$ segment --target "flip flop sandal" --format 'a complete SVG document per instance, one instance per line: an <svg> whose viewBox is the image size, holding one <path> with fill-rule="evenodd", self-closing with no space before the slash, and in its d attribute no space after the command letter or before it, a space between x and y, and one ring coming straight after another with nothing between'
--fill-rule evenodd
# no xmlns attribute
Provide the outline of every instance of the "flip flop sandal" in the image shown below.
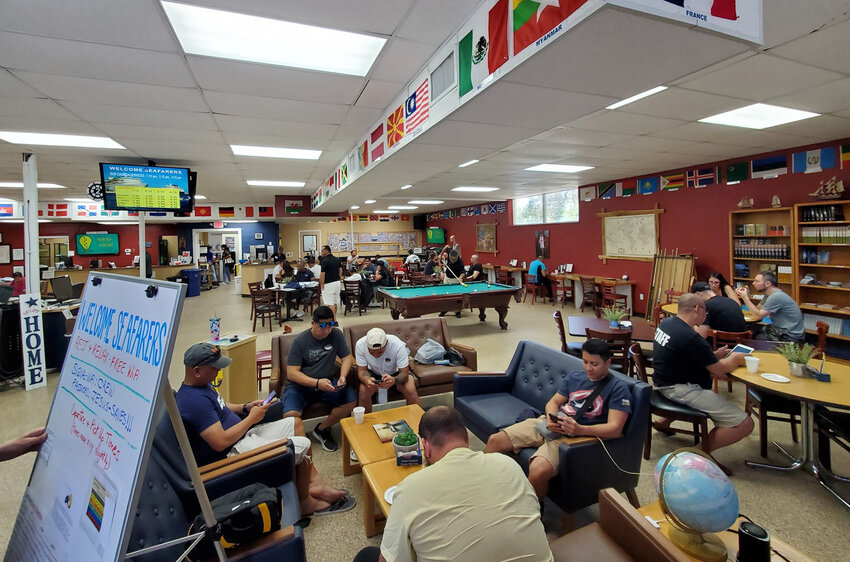
<svg viewBox="0 0 850 562"><path fill-rule="evenodd" d="M342 513L353 509L356 505L356 498L349 496L340 499L323 509L315 512L311 515L317 517Z"/></svg>

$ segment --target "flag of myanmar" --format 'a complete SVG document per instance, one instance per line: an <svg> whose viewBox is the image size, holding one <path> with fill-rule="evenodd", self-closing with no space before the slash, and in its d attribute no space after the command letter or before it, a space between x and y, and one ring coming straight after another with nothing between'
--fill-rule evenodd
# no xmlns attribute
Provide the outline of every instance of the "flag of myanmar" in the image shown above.
<svg viewBox="0 0 850 562"><path fill-rule="evenodd" d="M561 23L588 1L586 0L513 0L514 54L518 54Z"/></svg>

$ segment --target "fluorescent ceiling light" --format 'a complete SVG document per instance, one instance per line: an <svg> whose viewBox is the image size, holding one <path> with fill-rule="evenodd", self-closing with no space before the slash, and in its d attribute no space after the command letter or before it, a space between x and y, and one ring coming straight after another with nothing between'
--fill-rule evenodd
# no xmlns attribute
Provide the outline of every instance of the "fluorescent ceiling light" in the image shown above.
<svg viewBox="0 0 850 562"><path fill-rule="evenodd" d="M593 166L571 165L542 164L524 169L527 171L550 172L555 173L577 173L595 168Z"/></svg>
<svg viewBox="0 0 850 562"><path fill-rule="evenodd" d="M195 200L206 200L207 198L208 197L201 195L197 195L197 193L194 197Z"/></svg>
<svg viewBox="0 0 850 562"><path fill-rule="evenodd" d="M698 122L758 129L762 129L793 122L821 115L816 113L760 103L756 103L745 107L701 119Z"/></svg>
<svg viewBox="0 0 850 562"><path fill-rule="evenodd" d="M351 208L349 209L355 210L360 209L360 206L358 205L353 205L349 207Z"/></svg>
<svg viewBox="0 0 850 562"><path fill-rule="evenodd" d="M231 149L234 155L250 156L276 158L317 160L322 154L322 150L296 149L292 148L272 147L237 145L231 145Z"/></svg>
<svg viewBox="0 0 850 562"><path fill-rule="evenodd" d="M412 184L408 184L400 187L401 190L406 190L414 186Z"/></svg>
<svg viewBox="0 0 850 562"><path fill-rule="evenodd" d="M372 204L376 203L376 200L372 199L368 199L363 202L366 204Z"/></svg>
<svg viewBox="0 0 850 562"><path fill-rule="evenodd" d="M375 209L377 210L373 210L373 213L381 213L388 214L395 213L399 213L399 211L390 209L379 210Z"/></svg>
<svg viewBox="0 0 850 562"><path fill-rule="evenodd" d="M76 198L72 197L70 198L64 198L63 200L65 201L83 203L95 203L95 201L89 198Z"/></svg>
<svg viewBox="0 0 850 562"><path fill-rule="evenodd" d="M391 209L404 210L411 210L419 208L417 206L409 205L391 205L387 208Z"/></svg>
<svg viewBox="0 0 850 562"><path fill-rule="evenodd" d="M474 159L469 161L468 161L458 165L458 168L463 168L474 164L479 162L481 160Z"/></svg>
<svg viewBox="0 0 850 562"><path fill-rule="evenodd" d="M668 88L665 86L658 86L620 101L606 107L606 109L613 110L618 108L663 91Z"/></svg>
<svg viewBox="0 0 850 562"><path fill-rule="evenodd" d="M58 184L52 183L37 183L37 188L42 189L65 189L66 187ZM0 188L23 188L24 186L23 182L0 182Z"/></svg>
<svg viewBox="0 0 850 562"><path fill-rule="evenodd" d="M137 222L127 221L98 221L97 224L104 225L138 225L138 223Z"/></svg>
<svg viewBox="0 0 850 562"><path fill-rule="evenodd" d="M425 205L442 204L445 202L441 200L429 200L423 199L421 200L412 200L408 201L408 204Z"/></svg>
<svg viewBox="0 0 850 562"><path fill-rule="evenodd" d="M40 223L49 223L54 222L50 219L38 219L37 222Z"/></svg>
<svg viewBox="0 0 850 562"><path fill-rule="evenodd" d="M191 54L359 76L366 75L386 42L385 38L366 35L201 7L162 1L162 6L185 52Z"/></svg>
<svg viewBox="0 0 850 562"><path fill-rule="evenodd" d="M501 189L497 187L491 187L469 186L459 186L451 189L452 191L465 192L490 192L495 191Z"/></svg>
<svg viewBox="0 0 850 562"><path fill-rule="evenodd" d="M0 223L23 223L26 222L22 219L0 219Z"/></svg>
<svg viewBox="0 0 850 562"><path fill-rule="evenodd" d="M270 187L303 187L306 182L286 181L262 180L247 180L246 182L249 186Z"/></svg>
<svg viewBox="0 0 850 562"><path fill-rule="evenodd" d="M90 148L122 149L126 148L111 139L107 137L39 133L0 131L0 139L13 144L56 146Z"/></svg>

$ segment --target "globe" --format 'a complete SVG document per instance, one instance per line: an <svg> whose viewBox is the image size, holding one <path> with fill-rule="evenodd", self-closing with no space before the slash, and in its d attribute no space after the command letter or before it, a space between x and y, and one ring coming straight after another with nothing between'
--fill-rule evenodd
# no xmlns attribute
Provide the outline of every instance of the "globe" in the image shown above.
<svg viewBox="0 0 850 562"><path fill-rule="evenodd" d="M736 490L725 474L707 455L692 449L681 449L662 457L656 466L654 477L655 486L663 509L670 519L672 525L670 537L673 542L690 554L704 560L726 560L726 550L719 538L705 534L723 531L732 526L737 519L739 506Z"/></svg>

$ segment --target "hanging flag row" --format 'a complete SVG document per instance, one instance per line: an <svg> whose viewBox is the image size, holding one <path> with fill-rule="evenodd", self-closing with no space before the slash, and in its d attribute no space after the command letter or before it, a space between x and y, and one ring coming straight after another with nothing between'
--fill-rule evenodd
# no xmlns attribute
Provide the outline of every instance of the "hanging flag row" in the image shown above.
<svg viewBox="0 0 850 562"><path fill-rule="evenodd" d="M353 215L344 215L332 220L332 222L348 222L349 220L352 222L406 222L410 220L410 215L391 214L363 215L351 214Z"/></svg>
<svg viewBox="0 0 850 562"><path fill-rule="evenodd" d="M609 182L580 188L580 201L637 195L646 195L662 191L674 191L684 188L701 188L713 185L725 184L729 185L750 179L768 179L789 173L789 162L791 173L814 173L837 167L850 169L850 143L835 147L828 147L792 153L790 158L786 155L774 155L747 161L735 162L717 167L703 167L617 182Z"/></svg>
<svg viewBox="0 0 850 562"><path fill-rule="evenodd" d="M486 215L491 214L504 213L506 210L506 202L493 203L449 209L426 214L427 220L441 220L467 216Z"/></svg>

